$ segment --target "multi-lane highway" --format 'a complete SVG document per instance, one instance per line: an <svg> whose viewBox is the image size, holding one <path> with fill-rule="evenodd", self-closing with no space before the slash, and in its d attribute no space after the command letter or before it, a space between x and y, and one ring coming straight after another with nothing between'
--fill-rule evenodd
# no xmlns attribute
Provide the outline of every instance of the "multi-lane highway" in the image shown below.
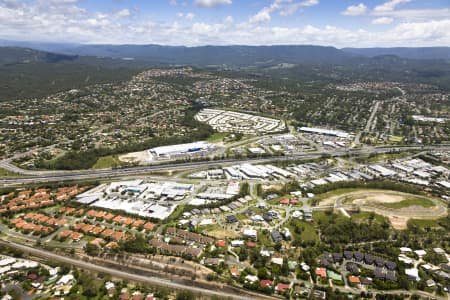
<svg viewBox="0 0 450 300"><path fill-rule="evenodd" d="M158 164L135 167L116 169L88 170L66 171L37 171L23 170L11 165L8 161L4 161L0 162L0 168L2 168L28 176L26 177L15 177L0 179L0 185L36 183L76 180L96 179L138 175L161 171L174 171L219 166L232 165L250 162L253 163L266 163L278 161L295 160L304 160L318 158L325 155L338 156L373 154L378 154L387 153L401 149L403 151L411 151L450 150L450 145L444 145L422 146L389 147L377 147L345 150L347 149L328 151L318 151L295 155L283 156L276 156L256 158L234 159L178 163Z"/></svg>
<svg viewBox="0 0 450 300"><path fill-rule="evenodd" d="M14 166L10 165L9 161L0 161L0 168L4 168L18 173L22 173L23 177L17 176L0 180L0 185L6 185L49 182L56 181L110 178L119 177L141 175L161 171L190 170L198 168L206 168L215 166L234 165L248 162L255 163L267 163L279 161L288 161L303 160L319 158L325 155L338 156L354 155L381 154L400 150L403 151L446 151L450 150L450 145L422 146L388 147L377 147L347 150L345 149L329 151L318 151L296 155L258 158L250 159L238 159L177 163L144 166L120 169L89 170L67 171L35 171L23 170ZM228 297L232 299L266 299L270 297L262 296L239 296L233 293L222 290L207 289L161 278L141 275L127 272L110 267L91 264L87 262L60 255L47 251L15 243L0 240L0 244L7 244L14 248L31 254L40 257L70 264L84 269L111 274L113 276L133 281L149 283L150 284L167 286L176 289L188 289L196 293L212 296Z"/></svg>

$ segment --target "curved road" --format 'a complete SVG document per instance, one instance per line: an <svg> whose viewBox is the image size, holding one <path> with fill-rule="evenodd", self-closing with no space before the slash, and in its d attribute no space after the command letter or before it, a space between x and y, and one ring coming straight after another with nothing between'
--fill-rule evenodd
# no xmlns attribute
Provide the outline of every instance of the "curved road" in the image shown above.
<svg viewBox="0 0 450 300"><path fill-rule="evenodd" d="M446 203L441 200L433 198L429 198L436 206L427 208L425 207L417 209L417 208L408 209L408 206L401 209L396 209L385 207L381 205L376 205L376 202L372 205L366 204L352 204L354 203L346 204L342 202L349 196L358 196L362 197L367 196L371 196L375 193L382 194L386 192L382 191L375 191L368 192L351 192L340 196L336 199L334 207L338 209L341 208L345 209L352 208L355 206L372 211L385 216L392 215L410 218L421 218L425 219L442 217L447 215L447 210ZM396 194L408 196L409 194L395 191Z"/></svg>
<svg viewBox="0 0 450 300"><path fill-rule="evenodd" d="M450 150L450 145L436 145L432 146L416 146L394 147L382 147L362 149L323 151L295 155L257 158L233 159L210 161L191 162L154 165L143 166L119 169L85 170L67 171L33 171L20 169L16 167L12 167L9 162L4 160L0 162L0 167L15 172L20 172L21 174L34 177L17 177L1 179L0 184L6 185L9 184L21 184L37 182L41 183L44 182L74 180L91 179L137 175L158 171L165 171L191 169L202 167L207 167L240 164L249 162L256 163L266 163L278 161L301 160L318 158L324 155L330 155L334 157L350 155L379 154L388 153L400 149L404 151L420 150L424 151L431 150Z"/></svg>

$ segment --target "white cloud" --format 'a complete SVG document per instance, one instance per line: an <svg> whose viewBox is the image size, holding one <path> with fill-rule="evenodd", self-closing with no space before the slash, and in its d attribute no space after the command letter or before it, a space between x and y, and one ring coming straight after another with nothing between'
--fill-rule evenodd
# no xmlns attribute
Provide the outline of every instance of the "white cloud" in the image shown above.
<svg viewBox="0 0 450 300"><path fill-rule="evenodd" d="M392 23L393 22L393 18L385 17L379 17L381 18L377 18L373 20L372 19L372 24L379 25L387 25Z"/></svg>
<svg viewBox="0 0 450 300"><path fill-rule="evenodd" d="M350 16L359 16L364 15L367 11L367 7L365 4L361 3L357 5L352 5L347 7L345 11L342 12L343 15Z"/></svg>
<svg viewBox="0 0 450 300"><path fill-rule="evenodd" d="M437 46L450 44L450 18L439 20L397 20L394 26L383 26L370 31L351 27L347 28L335 26L294 25L272 26L268 23L235 22L231 15L215 22L186 22L187 13L183 13L183 18L175 22L157 22L147 18L118 18L117 12L87 11L74 4L64 4L63 7L50 4L18 2L14 5L6 5L5 1L0 0L0 39L65 42L123 44L156 44L193 46L210 44L221 45L235 44L256 45L301 44L331 45L339 47L410 46ZM295 4L301 2L289 2L280 0L270 2L277 5L271 11L267 5L267 15L262 15L262 19L271 17L271 13L280 13L287 4ZM394 19L398 16L375 16L374 22L383 17Z"/></svg>
<svg viewBox="0 0 450 300"><path fill-rule="evenodd" d="M234 19L233 16L229 15L230 16L225 17L224 22L226 24L230 24L234 23Z"/></svg>
<svg viewBox="0 0 450 300"><path fill-rule="evenodd" d="M314 6L319 4L319 0L306 0L302 2L301 1L301 6Z"/></svg>
<svg viewBox="0 0 450 300"><path fill-rule="evenodd" d="M422 19L427 20L441 18L445 18L450 19L450 8L443 8L441 9L412 9L400 10L386 11L380 12L374 11L371 15L378 16L382 16L401 19L411 20L415 20Z"/></svg>
<svg viewBox="0 0 450 300"><path fill-rule="evenodd" d="M305 0L307 1L303 1L296 3L288 3L281 7L280 11L280 15L284 16L288 16L296 13L299 9L303 7L307 7L314 6L319 4L319 1L317 0Z"/></svg>
<svg viewBox="0 0 450 300"><path fill-rule="evenodd" d="M249 22L251 23L255 23L266 22L271 20L271 14L270 16L271 11L270 8L265 7L256 14L251 17L250 16Z"/></svg>
<svg viewBox="0 0 450 300"><path fill-rule="evenodd" d="M392 0L387 2L386 2L381 5L375 7L374 11L377 12L385 12L392 11L399 5L411 2L411 0Z"/></svg>
<svg viewBox="0 0 450 300"><path fill-rule="evenodd" d="M127 9L123 9L121 10L116 13L116 17L117 16L121 18L130 16L130 11Z"/></svg>
<svg viewBox="0 0 450 300"><path fill-rule="evenodd" d="M407 3L413 0L392 0L375 7L371 14L373 17L378 17L371 22L374 24L390 24L395 20L399 20L405 22L432 21L450 19L450 8L421 9L397 9L397 6Z"/></svg>
<svg viewBox="0 0 450 300"><path fill-rule="evenodd" d="M221 5L228 5L232 4L232 0L195 0L194 3L199 6L206 7L213 7Z"/></svg>
<svg viewBox="0 0 450 300"><path fill-rule="evenodd" d="M259 12L254 15L250 17L249 22L254 23L266 22L271 20L271 13L278 11L281 16L286 16L291 15L297 12L300 8L314 6L319 4L319 0L306 0L298 2L293 2L293 0L274 0L270 6L263 7Z"/></svg>
<svg viewBox="0 0 450 300"><path fill-rule="evenodd" d="M72 3L76 3L79 1L77 0L48 0L45 2L55 4L63 4Z"/></svg>
<svg viewBox="0 0 450 300"><path fill-rule="evenodd" d="M188 20L190 20L194 19L195 15L195 14L190 12L185 14L181 12L179 12L176 14L178 18L184 18Z"/></svg>
<svg viewBox="0 0 450 300"><path fill-rule="evenodd" d="M424 42L448 45L450 40L450 20L442 20L440 21L410 22L400 24L393 29L393 37L400 36L404 41L404 42L408 41L420 43L424 43Z"/></svg>

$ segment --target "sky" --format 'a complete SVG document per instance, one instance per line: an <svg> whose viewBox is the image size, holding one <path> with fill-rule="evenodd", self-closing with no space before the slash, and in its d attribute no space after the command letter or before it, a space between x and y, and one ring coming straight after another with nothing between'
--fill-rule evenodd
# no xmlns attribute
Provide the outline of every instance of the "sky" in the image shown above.
<svg viewBox="0 0 450 300"><path fill-rule="evenodd" d="M450 46L450 0L21 0L0 0L0 39L20 41L63 42L93 44L151 44L192 46L207 45L261 45L308 44L341 47L389 47Z"/></svg>

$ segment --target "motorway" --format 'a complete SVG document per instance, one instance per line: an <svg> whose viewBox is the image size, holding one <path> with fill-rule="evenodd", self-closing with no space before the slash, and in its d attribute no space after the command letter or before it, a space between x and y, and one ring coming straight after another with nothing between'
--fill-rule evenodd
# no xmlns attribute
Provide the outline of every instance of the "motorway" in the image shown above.
<svg viewBox="0 0 450 300"><path fill-rule="evenodd" d="M218 290L218 291L174 282L170 280L151 276L145 276L129 273L124 271L106 267L60 255L47 251L12 242L0 240L0 245L4 245L30 254L42 258L69 264L86 270L90 270L96 272L109 274L114 277L121 278L127 280L152 284L158 286L162 286L175 289L188 290L192 291L192 292L210 296L216 296L239 300L258 299L273 299L275 298L262 295L252 297L248 295L242 296Z"/></svg>
<svg viewBox="0 0 450 300"><path fill-rule="evenodd" d="M65 171L38 171L24 170L12 165L6 160L0 162L0 168L25 175L28 177L15 177L0 179L0 185L6 185L63 181L78 180L97 179L148 174L148 173L162 171L177 171L181 170L212 167L241 164L250 162L255 164L260 163L267 163L279 161L299 160L303 160L319 158L325 155L329 155L334 157L352 155L382 154L399 150L404 151L411 151L450 150L450 145L446 144L441 145L425 146L384 147L377 147L357 149L340 149L329 151L318 151L295 155L283 156L276 156L256 158L234 159L192 162L176 163L153 165L116 169L87 170Z"/></svg>
<svg viewBox="0 0 450 300"><path fill-rule="evenodd" d="M433 150L442 151L446 151L450 150L450 145L422 146L388 147L377 147L347 150L319 151L297 155L269 157L248 159L235 159L179 163L152 165L118 169L63 171L35 171L23 170L14 166L14 172L19 172L28 177L15 177L0 179L0 185L8 185L73 180L96 179L100 179L147 174L152 172L182 170L193 170L197 168L206 168L216 166L235 165L249 162L254 163L267 163L279 161L295 161L319 158L325 155L329 155L335 157L351 155L383 154L399 150L404 151L429 151ZM184 284L167 279L149 276L145 276L95 264L60 255L40 249L33 248L25 245L0 240L0 245L3 244L39 257L70 264L85 269L110 274L115 277L133 281L142 282L160 286L164 286L176 289L188 289L195 293L201 293L205 295L212 296L228 297L232 299L252 299L250 296L240 296L235 293L227 292L223 290L208 289ZM0 168L8 169L10 165L8 161L0 161ZM254 299L274 299L263 295L259 296L254 295ZM344 292L350 292L350 290L338 288ZM395 294L401 291L390 291Z"/></svg>

